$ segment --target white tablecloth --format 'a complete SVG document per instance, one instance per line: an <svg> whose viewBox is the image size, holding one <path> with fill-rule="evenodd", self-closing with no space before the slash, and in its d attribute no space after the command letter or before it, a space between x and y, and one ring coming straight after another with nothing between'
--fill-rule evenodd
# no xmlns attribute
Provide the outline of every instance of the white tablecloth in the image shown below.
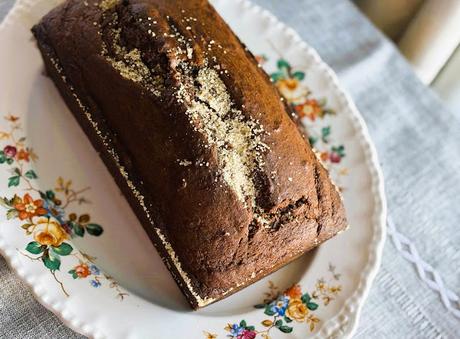
<svg viewBox="0 0 460 339"><path fill-rule="evenodd" d="M419 82L409 66L390 42L381 35L350 2L343 0L254 0L270 10L300 33L338 74L341 82L351 94L368 124L372 138L376 144L385 175L391 225L388 240L385 247L382 266L363 310L360 324L356 334L356 338L458 338L460 330L460 319L453 314L460 309L458 303L447 304L460 292L460 132L460 123L443 105L433 92ZM24 285L7 267L4 260L0 257L0 338L66 338L81 337L62 325L56 317L37 303ZM5 15L14 0L0 0L0 19ZM444 297L443 301L437 289L441 289Z"/></svg>

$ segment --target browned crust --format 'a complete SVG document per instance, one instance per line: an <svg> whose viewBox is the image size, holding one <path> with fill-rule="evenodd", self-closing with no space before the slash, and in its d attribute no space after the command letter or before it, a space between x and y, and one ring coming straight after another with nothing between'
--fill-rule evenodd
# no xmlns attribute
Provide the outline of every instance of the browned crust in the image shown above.
<svg viewBox="0 0 460 339"><path fill-rule="evenodd" d="M155 198L149 190L144 187L142 178L133 166L133 162L125 147L107 126L104 115L94 100L82 94L82 88L76 87L65 71L56 69L56 65L61 62L48 40L45 25L41 24L34 27L34 32L44 59L47 70L72 112L106 165L151 239L182 291L193 308L197 308L228 296L273 272L334 235L346 227L345 213L339 194L331 182L325 169L317 160L308 146L299 146L305 149L313 173L311 187L307 188L309 192L314 188L313 196L306 199L298 209L298 216L282 225L278 230L278 241L280 246L293 242L298 243L292 253L287 253L277 259L272 255L267 257L272 259L264 265L264 269L258 270L256 265L242 267L244 260L236 267L230 267L228 271L212 273L207 276L200 273L201 268L190 266L184 249L178 247L173 243L174 251L178 250L179 264L187 264L185 270L188 280L184 280L183 272L179 272L177 260L173 258L156 231L156 227L161 230L169 244L170 239L168 226L161 220L151 219L161 214L156 208L154 202ZM252 242L260 244L266 242L266 234L259 229L252 236ZM91 119L98 123L99 132L95 129L78 101L91 112ZM120 170L120 165L128 170L132 186ZM294 174L294 169L290 169L287 164L282 164L278 169ZM248 62L255 65L255 59L244 50ZM225 282L225 287L219 287L227 275L232 283ZM58 9L51 15L52 21L59 17ZM258 70L265 83L269 83L268 77ZM145 199L144 207L140 204L137 193ZM199 276L190 273L193 268L198 269ZM294 124L287 123L285 130L294 128ZM119 159L114 158L110 149L114 149ZM66 12L72 6L62 7L61 11ZM200 244L204 250L210 249L207 244ZM310 208L316 198L318 207ZM264 248L265 252L274 250L269 246ZM208 284L215 284L213 288L203 287ZM241 279L240 274L245 271L246 276ZM210 6L206 4L206 11L211 11ZM285 204L276 208L287 209ZM98 133L106 136L105 142ZM298 194L299 189L294 189L293 194ZM208 301L201 303L197 297ZM288 240L293 234L297 239ZM290 152L281 147L279 151ZM229 28L221 22L223 29ZM239 248L234 255L238 258ZM290 137L296 135L290 130ZM242 213L236 210L231 213ZM133 192L133 184L137 192ZM289 191L293 187L285 187ZM158 0L164 7L163 1ZM62 65L68 67L74 65Z"/></svg>

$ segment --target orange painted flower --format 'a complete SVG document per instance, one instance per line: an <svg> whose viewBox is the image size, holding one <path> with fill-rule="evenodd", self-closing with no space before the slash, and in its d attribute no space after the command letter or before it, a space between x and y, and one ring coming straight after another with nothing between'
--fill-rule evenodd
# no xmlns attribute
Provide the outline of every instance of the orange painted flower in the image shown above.
<svg viewBox="0 0 460 339"><path fill-rule="evenodd" d="M24 195L23 199L17 199L18 201L14 204L14 208L19 212L18 215L19 219L22 220L36 216L44 215L48 212L43 208L43 200L40 199L34 200L28 193Z"/></svg>
<svg viewBox="0 0 460 339"><path fill-rule="evenodd" d="M6 120L11 122L15 122L19 120L19 117L15 116L14 116L10 114L10 115L5 116L5 118Z"/></svg>
<svg viewBox="0 0 460 339"><path fill-rule="evenodd" d="M89 267L85 264L81 264L75 267L75 274L80 278L85 278L91 274Z"/></svg>
<svg viewBox="0 0 460 339"><path fill-rule="evenodd" d="M68 238L67 234L60 224L54 219L45 217L40 217L33 221L35 226L34 231L34 240L42 245L58 247Z"/></svg>
<svg viewBox="0 0 460 339"><path fill-rule="evenodd" d="M320 159L323 161L327 161L329 158L329 153L326 151L322 152L320 154Z"/></svg>
<svg viewBox="0 0 460 339"><path fill-rule="evenodd" d="M301 287L297 284L293 286L285 291L285 295L286 295L293 299L298 298L300 298L302 294L301 289Z"/></svg>
<svg viewBox="0 0 460 339"><path fill-rule="evenodd" d="M259 64L263 65L267 60L267 57L264 55L256 55L255 57L258 63Z"/></svg>
<svg viewBox="0 0 460 339"><path fill-rule="evenodd" d="M300 105L295 106L295 109L298 114L300 118L307 117L311 120L314 121L318 116L320 117L324 116L322 108L316 99L309 99L304 103Z"/></svg>
<svg viewBox="0 0 460 339"><path fill-rule="evenodd" d="M23 160L27 162L29 162L30 158L29 160L29 154L30 156L29 152L23 149L21 149L17 154L17 159L19 160Z"/></svg>

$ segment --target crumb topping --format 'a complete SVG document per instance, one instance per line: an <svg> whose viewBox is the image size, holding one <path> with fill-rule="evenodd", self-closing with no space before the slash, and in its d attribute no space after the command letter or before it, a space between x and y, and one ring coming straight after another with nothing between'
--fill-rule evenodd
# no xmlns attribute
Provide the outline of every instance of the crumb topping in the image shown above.
<svg viewBox="0 0 460 339"><path fill-rule="evenodd" d="M170 60L170 67L177 84L175 91L175 99L186 107L186 112L194 129L204 135L209 143L205 147L216 147L219 171L222 178L235 193L238 199L249 208L256 212L256 201L257 189L253 179L254 173L264 167L263 154L270 148L261 141L265 130L259 122L245 116L242 110L235 105L221 76L229 73L219 62L215 56L209 56L208 52L214 47L223 48L213 40L208 41L204 50L204 62L198 66L193 60L194 50L191 37L187 38L185 32L193 32L193 24L196 20L192 17L185 17L181 20L187 22L184 33L180 32L173 22L168 22L172 19L167 17L169 32L153 32L151 23L156 22L150 16L144 19L147 34L154 38L160 34L167 39L173 39L171 46L166 51ZM129 50L121 43L121 30L118 26L118 17L115 11L110 29L113 40L110 54L105 47L103 54L115 69L125 78L147 87L159 98L165 90L163 78L156 79L154 74L162 74L161 70L155 70L145 64L142 58L142 52L136 48ZM135 20L141 23L141 17ZM180 166L188 166L184 162Z"/></svg>
<svg viewBox="0 0 460 339"><path fill-rule="evenodd" d="M105 11L109 10L114 7L118 4L120 0L104 0L100 2L99 7L104 11Z"/></svg>
<svg viewBox="0 0 460 339"><path fill-rule="evenodd" d="M142 61L140 52L138 49L134 49L129 52L123 55L123 59L118 61L112 58L108 57L107 58L111 63L114 68L117 69L124 78L131 80L135 82L142 82L146 77L150 76L150 72L146 65Z"/></svg>
<svg viewBox="0 0 460 339"><path fill-rule="evenodd" d="M185 102L189 102L187 112L197 130L205 135L209 144L216 146L218 154L218 162L223 178L236 194L239 200L255 208L256 189L252 177L254 170L263 166L262 153L268 147L260 140L263 129L256 122L246 119L241 111L235 108L224 82L220 78L218 73L214 68L205 67L200 69L196 78L185 82L198 84L193 97L185 85L177 93L178 98Z"/></svg>
<svg viewBox="0 0 460 339"><path fill-rule="evenodd" d="M104 42L102 54L106 59L120 74L124 78L143 85L145 87L153 94L159 98L164 88L164 84L163 77L153 70L148 67L143 61L141 53L139 49L135 48L128 51L126 47L121 44L121 28L117 28L118 22L118 14L115 12L110 23L111 28L109 30L112 37L111 54ZM155 33L151 32L152 36Z"/></svg>

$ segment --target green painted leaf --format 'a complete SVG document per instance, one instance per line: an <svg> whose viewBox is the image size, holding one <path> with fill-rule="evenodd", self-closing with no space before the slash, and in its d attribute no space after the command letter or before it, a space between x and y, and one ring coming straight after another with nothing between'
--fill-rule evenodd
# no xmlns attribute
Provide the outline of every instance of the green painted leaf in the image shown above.
<svg viewBox="0 0 460 339"><path fill-rule="evenodd" d="M239 326L244 328L248 325L247 324L245 320L241 320L239 325L241 325Z"/></svg>
<svg viewBox="0 0 460 339"><path fill-rule="evenodd" d="M266 307L266 304L258 304L253 306L257 309L262 309Z"/></svg>
<svg viewBox="0 0 460 339"><path fill-rule="evenodd" d="M250 331L255 331L255 326L247 326L246 329Z"/></svg>
<svg viewBox="0 0 460 339"><path fill-rule="evenodd" d="M6 216L7 216L7 220L9 220L17 217L18 215L18 211L15 209L10 209L9 211L8 209Z"/></svg>
<svg viewBox="0 0 460 339"><path fill-rule="evenodd" d="M283 325L285 326L280 326L279 329L281 332L286 333L291 333L293 330L293 328L289 326Z"/></svg>
<svg viewBox="0 0 460 339"><path fill-rule="evenodd" d="M319 305L313 302L309 302L306 304L308 309L313 311L316 310L319 306Z"/></svg>
<svg viewBox="0 0 460 339"><path fill-rule="evenodd" d="M345 157L345 147L342 145L341 145L337 147L332 147L332 151L335 152L341 156L342 158Z"/></svg>
<svg viewBox="0 0 460 339"><path fill-rule="evenodd" d="M92 223L86 225L86 229L88 233L94 236L99 236L103 233L103 229L100 225Z"/></svg>
<svg viewBox="0 0 460 339"><path fill-rule="evenodd" d="M271 79L275 82L276 82L285 78L285 75L281 72L275 72L277 73L272 73L271 75Z"/></svg>
<svg viewBox="0 0 460 339"><path fill-rule="evenodd" d="M34 224L28 223L24 224L21 226L21 228L26 229L27 229Z"/></svg>
<svg viewBox="0 0 460 339"><path fill-rule="evenodd" d="M59 257L57 256L51 256L48 253L42 257L42 260L45 266L46 267L53 272L60 269L61 262Z"/></svg>
<svg viewBox="0 0 460 339"><path fill-rule="evenodd" d="M73 279L77 279L78 277L77 273L76 275L76 270L74 269L70 270L68 272L72 277Z"/></svg>
<svg viewBox="0 0 460 339"><path fill-rule="evenodd" d="M294 71L293 77L300 81L304 80L305 76L305 73L300 71L296 71L295 73Z"/></svg>
<svg viewBox="0 0 460 339"><path fill-rule="evenodd" d="M12 207L10 206L12 205L10 201L10 200L5 197L4 198L0 198L0 205L6 208Z"/></svg>
<svg viewBox="0 0 460 339"><path fill-rule="evenodd" d="M34 179L38 178L38 177L35 172L36 171L30 170L26 172L25 175L28 179Z"/></svg>
<svg viewBox="0 0 460 339"><path fill-rule="evenodd" d="M331 132L331 127L329 126L325 127L323 127L321 131L322 137L323 142L327 143L328 141L328 137L330 136Z"/></svg>
<svg viewBox="0 0 460 339"><path fill-rule="evenodd" d="M18 176L13 176L8 179L8 187L17 186L19 185L20 181L20 177Z"/></svg>
<svg viewBox="0 0 460 339"><path fill-rule="evenodd" d="M279 59L277 63L277 65L278 69L282 70L287 69L285 70L290 69L290 65L287 61L283 59Z"/></svg>
<svg viewBox="0 0 460 339"><path fill-rule="evenodd" d="M53 247L52 250L59 255L64 256L66 256L72 253L73 249L71 245L67 243L63 243L58 247Z"/></svg>
<svg viewBox="0 0 460 339"><path fill-rule="evenodd" d="M335 115L336 113L334 110L325 108L324 110L323 108L323 113L326 115Z"/></svg>
<svg viewBox="0 0 460 339"><path fill-rule="evenodd" d="M306 293L302 295L301 300L304 304L306 304L310 302L311 298L309 294L307 293Z"/></svg>
<svg viewBox="0 0 460 339"><path fill-rule="evenodd" d="M271 310L271 306L267 305L267 307L265 309L264 313L269 316L271 316L275 315L275 312Z"/></svg>
<svg viewBox="0 0 460 339"><path fill-rule="evenodd" d="M0 164L6 163L5 162L7 159L5 155L3 154L1 155L0 156Z"/></svg>
<svg viewBox="0 0 460 339"><path fill-rule="evenodd" d="M31 242L26 246L26 250L30 253L37 255L43 252L45 248L45 247L40 244L39 243L34 241L35 242Z"/></svg>
<svg viewBox="0 0 460 339"><path fill-rule="evenodd" d="M322 98L318 100L318 104L320 107L324 107L327 103L327 98L325 97L323 98Z"/></svg>
<svg viewBox="0 0 460 339"><path fill-rule="evenodd" d="M16 167L14 170L14 173L18 175L19 176L21 176L21 170L20 169Z"/></svg>
<svg viewBox="0 0 460 339"><path fill-rule="evenodd" d="M310 144L313 148L314 146L318 140L317 138L310 136L309 139Z"/></svg>
<svg viewBox="0 0 460 339"><path fill-rule="evenodd" d="M55 194L52 190L48 190L47 192L46 190L46 198L50 200L54 200L55 196Z"/></svg>
<svg viewBox="0 0 460 339"><path fill-rule="evenodd" d="M7 164L10 165L14 162L14 159L10 158L7 158L6 161Z"/></svg>
<svg viewBox="0 0 460 339"><path fill-rule="evenodd" d="M331 127L329 126L325 127L323 127L321 131L323 137L326 137L330 135L331 133Z"/></svg>
<svg viewBox="0 0 460 339"><path fill-rule="evenodd" d="M77 223L73 223L73 228L75 235L82 237L83 237L85 233L85 229L79 224Z"/></svg>
<svg viewBox="0 0 460 339"><path fill-rule="evenodd" d="M280 319L276 321L274 325L274 326L279 328L280 327L283 325L283 321Z"/></svg>
<svg viewBox="0 0 460 339"><path fill-rule="evenodd" d="M284 320L287 322L285 323L289 323L293 321L292 319L286 316L285 315Z"/></svg>

